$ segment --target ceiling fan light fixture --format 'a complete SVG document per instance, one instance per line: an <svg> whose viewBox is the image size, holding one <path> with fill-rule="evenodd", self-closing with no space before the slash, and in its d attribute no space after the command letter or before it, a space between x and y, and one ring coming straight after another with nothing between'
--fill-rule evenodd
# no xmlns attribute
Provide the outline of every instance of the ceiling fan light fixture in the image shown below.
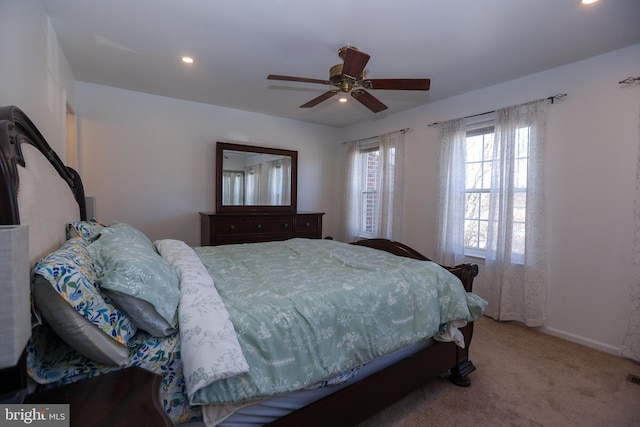
<svg viewBox="0 0 640 427"><path fill-rule="evenodd" d="M341 96L339 99L339 102L344 103L345 103L349 100L348 99L346 96Z"/></svg>
<svg viewBox="0 0 640 427"><path fill-rule="evenodd" d="M353 82L348 79L343 79L339 86L339 88L342 92L346 93L350 93L353 90L354 86Z"/></svg>
<svg viewBox="0 0 640 427"><path fill-rule="evenodd" d="M187 56L183 56L182 59L183 62L189 64L190 64L194 63L194 59L191 57Z"/></svg>

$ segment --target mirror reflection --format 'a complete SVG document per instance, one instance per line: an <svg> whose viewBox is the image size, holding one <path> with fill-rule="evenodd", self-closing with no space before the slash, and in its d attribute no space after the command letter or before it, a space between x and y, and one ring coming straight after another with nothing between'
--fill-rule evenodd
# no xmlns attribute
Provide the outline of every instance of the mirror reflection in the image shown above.
<svg viewBox="0 0 640 427"><path fill-rule="evenodd" d="M291 191L292 159L288 156L242 151L229 150L225 149L223 153L222 188L222 205L227 206L286 206L291 205Z"/></svg>

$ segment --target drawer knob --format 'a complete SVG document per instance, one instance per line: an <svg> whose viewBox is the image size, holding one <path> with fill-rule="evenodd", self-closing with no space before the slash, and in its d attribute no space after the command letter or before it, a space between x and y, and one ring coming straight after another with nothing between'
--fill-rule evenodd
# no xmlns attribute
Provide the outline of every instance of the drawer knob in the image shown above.
<svg viewBox="0 0 640 427"><path fill-rule="evenodd" d="M312 225L308 222L304 225L306 225L306 227L310 227Z"/></svg>
<svg viewBox="0 0 640 427"><path fill-rule="evenodd" d="M256 228L257 226L257 229L261 229L262 228L262 224L257 224Z"/></svg>
<svg viewBox="0 0 640 427"><path fill-rule="evenodd" d="M287 223L283 224L284 229L285 228L288 228L288 225L290 224Z"/></svg>
<svg viewBox="0 0 640 427"><path fill-rule="evenodd" d="M230 227L228 227L232 230L235 230L236 226L234 225L230 225Z"/></svg>

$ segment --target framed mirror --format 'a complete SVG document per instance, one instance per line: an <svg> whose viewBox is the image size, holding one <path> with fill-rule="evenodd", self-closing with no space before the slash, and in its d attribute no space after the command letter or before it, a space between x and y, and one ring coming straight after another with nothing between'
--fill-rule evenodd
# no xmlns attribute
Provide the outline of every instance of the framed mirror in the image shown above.
<svg viewBox="0 0 640 427"><path fill-rule="evenodd" d="M216 142L216 212L295 212L297 208L297 151L222 142Z"/></svg>

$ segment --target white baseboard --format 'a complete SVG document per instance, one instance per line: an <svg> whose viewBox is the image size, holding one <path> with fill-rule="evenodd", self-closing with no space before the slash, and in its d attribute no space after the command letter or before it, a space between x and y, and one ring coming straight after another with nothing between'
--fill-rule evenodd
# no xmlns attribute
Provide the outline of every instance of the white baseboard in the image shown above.
<svg viewBox="0 0 640 427"><path fill-rule="evenodd" d="M595 349L619 356L620 356L622 351L621 348L590 339L553 328L547 327L543 327L538 329L544 333L554 336Z"/></svg>

